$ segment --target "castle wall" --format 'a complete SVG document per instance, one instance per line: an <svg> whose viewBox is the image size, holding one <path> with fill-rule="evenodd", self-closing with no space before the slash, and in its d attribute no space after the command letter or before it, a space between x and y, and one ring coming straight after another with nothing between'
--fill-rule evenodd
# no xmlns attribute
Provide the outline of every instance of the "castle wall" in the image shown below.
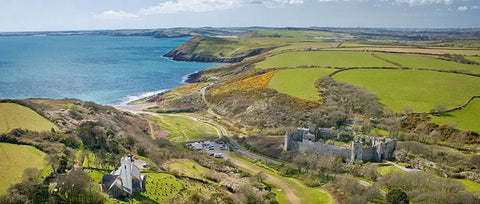
<svg viewBox="0 0 480 204"><path fill-rule="evenodd" d="M351 153L351 150L326 144L316 142L312 142L306 141L308 142L298 143L300 152L312 153L339 156L343 157L345 159L349 158Z"/></svg>
<svg viewBox="0 0 480 204"><path fill-rule="evenodd" d="M362 155L361 160L366 161L377 161L377 148L375 147L363 147L362 151Z"/></svg>

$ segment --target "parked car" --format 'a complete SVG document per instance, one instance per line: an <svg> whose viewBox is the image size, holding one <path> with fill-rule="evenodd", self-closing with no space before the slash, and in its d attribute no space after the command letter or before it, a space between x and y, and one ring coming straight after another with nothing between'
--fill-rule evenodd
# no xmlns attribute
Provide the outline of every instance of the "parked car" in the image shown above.
<svg viewBox="0 0 480 204"><path fill-rule="evenodd" d="M412 169L412 166L408 164L408 165L405 166L405 168L410 169Z"/></svg>

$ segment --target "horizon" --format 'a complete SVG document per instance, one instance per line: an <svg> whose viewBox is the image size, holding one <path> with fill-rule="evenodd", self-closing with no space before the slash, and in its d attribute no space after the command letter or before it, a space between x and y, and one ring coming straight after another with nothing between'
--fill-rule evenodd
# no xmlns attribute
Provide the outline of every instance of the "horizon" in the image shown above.
<svg viewBox="0 0 480 204"><path fill-rule="evenodd" d="M118 0L108 0L99 2L89 0L78 2L71 0L54 0L44 1L38 0L20 1L0 0L0 32L31 32L54 31L122 30L127 29L159 29L183 27L193 28L204 27L303 27L374 28L394 28L429 29L480 28L480 2L472 0L266 0L262 1L254 0L150 0L140 1Z"/></svg>
<svg viewBox="0 0 480 204"><path fill-rule="evenodd" d="M261 28L272 29L286 30L291 29L305 29L309 30L320 29L367 29L388 30L392 31L399 30L425 30L423 31L430 30L459 30L480 29L480 27L447 27L443 28L431 27L432 28L424 27L340 27L330 26L322 27L318 26L302 27L296 27L292 26L282 27L258 26L235 26L229 27L221 26L215 27L217 26L200 26L198 27L171 27L149 28L129 28L107 29L100 29L66 30L34 30L4 31L0 31L0 33L23 33L46 32L80 32L103 31L115 31L138 30L150 30L183 29L190 29L213 28L237 28L241 29L256 28L263 29Z"/></svg>

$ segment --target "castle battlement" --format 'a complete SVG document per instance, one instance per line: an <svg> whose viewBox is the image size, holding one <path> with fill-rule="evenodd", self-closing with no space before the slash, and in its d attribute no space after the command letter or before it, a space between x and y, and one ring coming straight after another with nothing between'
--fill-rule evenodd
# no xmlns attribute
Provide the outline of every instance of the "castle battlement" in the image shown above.
<svg viewBox="0 0 480 204"><path fill-rule="evenodd" d="M306 153L327 154L329 155L340 156L347 160L353 161L357 160L381 162L382 160L389 159L394 157L394 152L397 148L397 140L388 138L377 138L375 137L362 135L360 138L369 142L364 144L360 139L356 138L348 148L344 147L338 147L331 144L325 144L320 135L323 132L332 132L331 130L327 130L312 128L299 128L293 131L287 131L285 134L284 151L298 151Z"/></svg>

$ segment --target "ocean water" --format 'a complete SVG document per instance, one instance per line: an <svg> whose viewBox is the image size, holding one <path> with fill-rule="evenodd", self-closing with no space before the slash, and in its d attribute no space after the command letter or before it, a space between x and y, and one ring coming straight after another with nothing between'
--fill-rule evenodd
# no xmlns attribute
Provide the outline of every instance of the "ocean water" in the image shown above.
<svg viewBox="0 0 480 204"><path fill-rule="evenodd" d="M0 37L0 98L20 99L27 98L76 98L87 101L92 101L106 105L114 105L125 104L139 98L147 96L185 84L183 81L185 76L194 72L222 64L216 63L176 62L161 56L190 39L188 38L157 39L150 37L116 37L89 35L83 36L28 36Z"/></svg>

